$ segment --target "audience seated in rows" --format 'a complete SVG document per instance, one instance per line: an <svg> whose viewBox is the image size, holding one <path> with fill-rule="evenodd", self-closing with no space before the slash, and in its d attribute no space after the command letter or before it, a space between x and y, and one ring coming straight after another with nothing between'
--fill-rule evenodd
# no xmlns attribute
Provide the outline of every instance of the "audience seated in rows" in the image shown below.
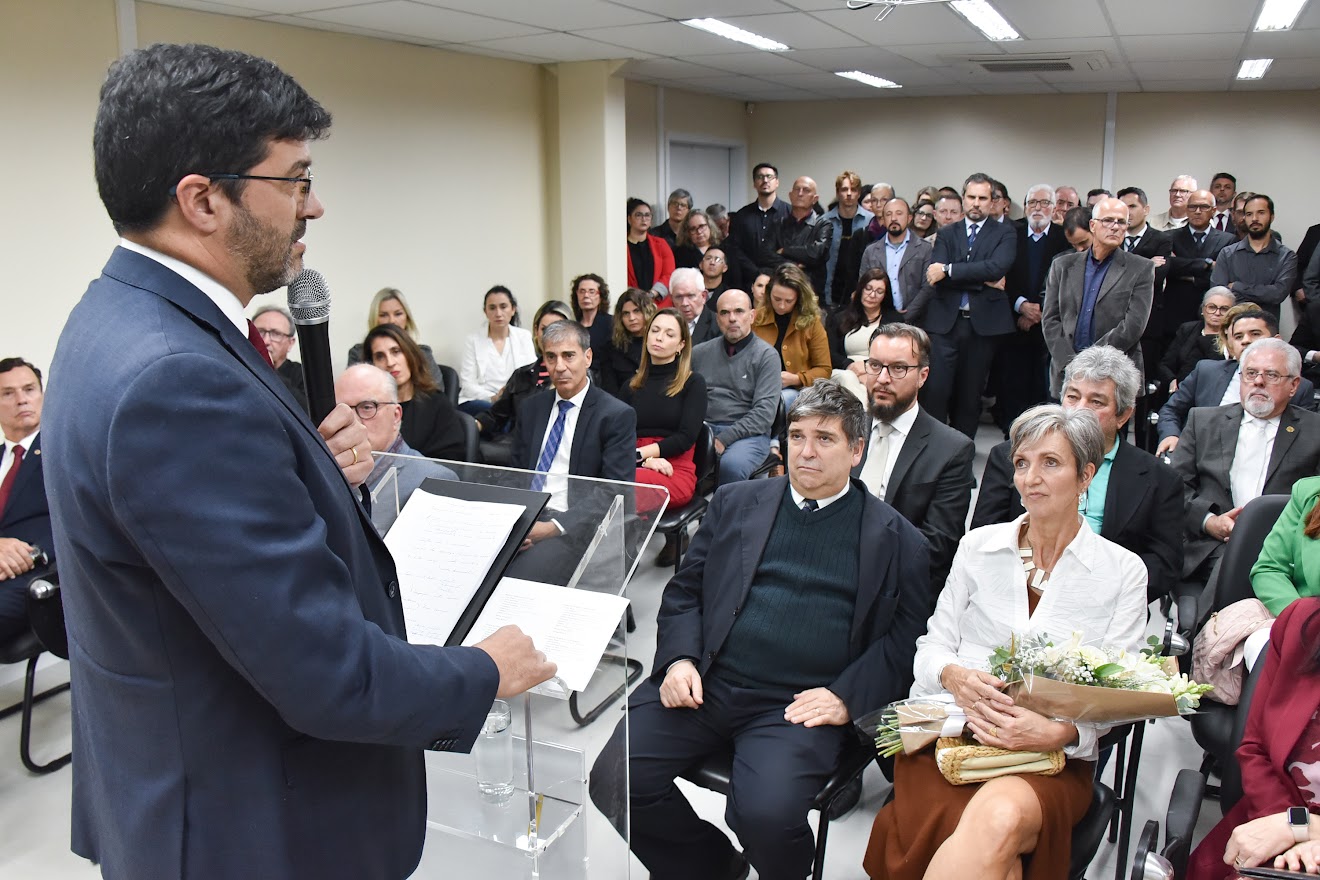
<svg viewBox="0 0 1320 880"><path fill-rule="evenodd" d="M34 571L38 551L44 552L52 561L55 555L50 516L43 478L40 427L44 395L41 371L20 357L0 358L0 432L3 436L3 445L0 449L0 642L8 642L28 629L26 605L27 587Z"/></svg>
<svg viewBox="0 0 1320 880"><path fill-rule="evenodd" d="M630 198L628 202L627 265L628 287L649 290L659 307L666 307L671 304L668 287L675 264L671 247L663 238L649 233L653 214L648 203L640 199Z"/></svg>
<svg viewBox="0 0 1320 880"><path fill-rule="evenodd" d="M511 444L511 431L516 422L519 409L527 398L549 387L551 383L549 373L541 356L540 341L543 330L551 324L564 320L573 320L571 308L567 304L557 300L550 300L540 306L535 314L533 322L533 343L535 360L516 369L489 410L478 414L477 421L483 435L488 438L502 437ZM487 463L508 464L507 460ZM649 295L644 295L649 305Z"/></svg>
<svg viewBox="0 0 1320 880"><path fill-rule="evenodd" d="M609 344L604 351L604 357L597 360L597 353L593 350L593 366L603 389L618 397L639 368L644 347L646 327L657 310L653 299L648 291L630 287L619 299L613 319L612 333Z"/></svg>
<svg viewBox="0 0 1320 880"><path fill-rule="evenodd" d="M1213 287L1211 275L1220 252L1235 241L1233 233L1210 227L1211 213L1215 205L1215 198L1206 189L1192 192L1187 205L1189 223L1166 233L1172 249L1166 264L1166 276L1164 304L1166 321L1169 327L1174 329L1195 319L1198 305L1202 303L1206 292Z"/></svg>
<svg viewBox="0 0 1320 880"><path fill-rule="evenodd" d="M611 306L610 287L599 274L587 273L575 277L571 280L569 301L575 320L589 330L594 361L599 362L609 346L613 334L614 324L610 310Z"/></svg>
<svg viewBox="0 0 1320 880"><path fill-rule="evenodd" d="M781 375L779 358L773 347L751 332L754 315L749 295L743 291L728 290L714 304L722 336L693 347L693 369L705 378L708 391L707 422L714 431L716 452L720 455L719 485L745 480L765 460L770 448L770 434L780 401Z"/></svg>
<svg viewBox="0 0 1320 880"><path fill-rule="evenodd" d="M474 416L490 408L514 370L534 356L531 334L521 327L517 302L510 290L502 285L496 285L487 291L483 299L484 328L465 337L460 372L459 409Z"/></svg>
<svg viewBox="0 0 1320 880"><path fill-rule="evenodd" d="M753 331L760 339L773 346L781 365L779 378L785 409L789 408L800 390L831 374L829 344L821 319L821 311L812 283L804 271L796 265L784 263L774 268L765 303L756 310Z"/></svg>
<svg viewBox="0 0 1320 880"><path fill-rule="evenodd" d="M1208 360L1199 362L1179 385L1177 390L1159 411L1157 427L1161 438L1156 454L1163 455L1175 449L1192 408L1222 406L1240 401L1240 355L1246 347L1260 339L1278 336L1278 324L1273 315L1260 309L1253 304L1241 304L1230 309L1224 320L1222 344L1228 354L1228 361ZM1300 379L1291 404L1314 412L1317 407L1313 385L1307 380Z"/></svg>
<svg viewBox="0 0 1320 880"><path fill-rule="evenodd" d="M408 444L428 458L461 459L464 449L464 436L462 426L448 397L437 388L425 366L422 351L407 332L392 324L380 324L368 333L363 345L373 364L390 374L397 384L397 394L401 409L401 432Z"/></svg>
<svg viewBox="0 0 1320 880"><path fill-rule="evenodd" d="M1015 705L1003 691L1005 683L983 670L989 653L1015 636L1051 635L1058 644L1081 632L1084 641L1136 650L1141 645L1147 617L1146 570L1138 556L1096 534L1077 510L1077 498L1085 494L1104 455L1104 434L1093 411L1041 405L1025 412L1010 428L1014 480L1027 512L1012 521L975 529L962 539L934 613L916 647L914 696L948 693L963 710L977 742L993 747L1046 752L1061 748L1067 757L1063 771L1056 776L1014 775L955 787L943 780L933 751L895 757L893 799L876 817L863 865L870 877L883 878L1023 877L1027 880L1055 880L1068 874L1072 828L1090 807L1098 739L1108 728L1084 723L1057 722Z"/></svg>
<svg viewBox="0 0 1320 880"><path fill-rule="evenodd" d="M1128 357L1112 346L1096 345L1077 355L1064 372L1062 399L1064 409L1089 409L1097 416L1104 438L1104 455L1078 507L1093 532L1139 556L1145 565L1147 596L1152 602L1170 592L1181 576L1183 551L1181 524L1183 513L1183 485L1180 476L1163 461L1118 436L1134 412L1141 377ZM1015 483L1010 447L1006 440L989 451L971 524L972 528L1009 521L1026 511Z"/></svg>
<svg viewBox="0 0 1320 880"><path fill-rule="evenodd" d="M869 356L870 341L874 332L887 320L895 320L890 304L889 277L884 268L873 268L863 272L848 302L826 318L825 325L832 366L831 378L856 394L865 403L868 397L865 385L865 362Z"/></svg>
<svg viewBox="0 0 1320 880"><path fill-rule="evenodd" d="M876 270L884 271L888 277L885 320L909 320L908 311L920 292L932 258L933 246L910 228L913 216L905 199L895 197L887 201L881 216L886 230L884 235L869 244L863 253L860 265L861 275Z"/></svg>
<svg viewBox="0 0 1320 880"><path fill-rule="evenodd" d="M862 481L869 493L887 502L923 534L930 548L930 594L932 605L944 584L956 549L963 536L975 480L973 473L974 443L966 436L929 416L917 403L918 393L929 375L930 341L925 331L905 323L882 324L871 336L864 367L869 406L867 442L860 462L853 468L853 476Z"/></svg>
<svg viewBox="0 0 1320 880"><path fill-rule="evenodd" d="M1236 868L1264 866L1315 874L1320 863L1320 784L1320 719L1315 710L1320 701L1320 599L1305 598L1286 607L1272 627L1263 670L1251 700L1246 726L1236 757L1240 767L1242 796L1193 851L1186 876L1200 880L1228 880L1237 876ZM1308 822L1294 830L1288 814L1291 808L1299 808L1308 815L1296 817Z"/></svg>
<svg viewBox="0 0 1320 880"><path fill-rule="evenodd" d="M335 401L351 407L364 426L373 453L387 453L376 457L376 464L364 485L375 495L392 472L394 482L386 485L381 497L375 497L371 508L372 520L383 534L388 531L401 507L421 484L429 478L456 480L458 476L450 469L423 457L405 441L401 431L402 408L398 399L398 385L388 372L369 364L358 364L344 370L335 381Z"/></svg>
<svg viewBox="0 0 1320 880"><path fill-rule="evenodd" d="M1287 494L1297 480L1320 472L1320 416L1289 403L1299 385L1300 359L1295 349L1275 337L1255 341L1241 353L1240 403L1191 409L1171 462L1184 481L1185 523L1184 579L1205 584L1213 564L1221 555L1243 505L1262 494Z"/></svg>
<svg viewBox="0 0 1320 880"><path fill-rule="evenodd" d="M1307 477L1297 481L1292 487L1289 503L1264 541L1261 552L1251 571L1251 582L1255 595L1275 617L1279 616L1285 608L1300 598L1320 596L1320 504L1320 477Z"/></svg>
<svg viewBox="0 0 1320 880"><path fill-rule="evenodd" d="M746 877L748 861L765 880L801 878L809 874L814 847L807 811L853 736L849 721L902 696L910 681L913 648L931 604L924 583L929 571L925 543L918 531L848 476L862 454L865 415L857 398L831 381L821 381L800 394L788 416L788 477L728 485L717 491L679 571L665 588L657 623L657 647L651 674L629 697L629 711L599 755L590 774L590 796L606 816L630 816L631 849L654 877ZM722 832L696 815L674 780L690 766L729 750L735 756L726 816L746 855L739 852ZM628 810L612 800L628 791ZM721 297L721 308L736 294Z"/></svg>
<svg viewBox="0 0 1320 880"><path fill-rule="evenodd" d="M291 314L282 307L268 304L257 309L252 318L252 322L265 345L274 367L287 388L304 411L309 412L304 373L301 364L288 358L295 340L295 327Z"/></svg>
<svg viewBox="0 0 1320 880"><path fill-rule="evenodd" d="M1234 297L1226 287L1212 287L1207 290L1203 298L1200 317L1178 327L1160 365L1158 374L1159 382L1171 392L1176 392L1179 385L1201 361L1222 362L1226 355L1221 349L1225 321L1234 304Z"/></svg>
<svg viewBox="0 0 1320 880"><path fill-rule="evenodd" d="M406 331L420 349L428 371L438 390L444 391L444 383L431 347L419 342L417 325L402 292L395 288L387 287L381 289L374 295L368 311L368 332L383 324L392 324ZM371 361L360 342L350 348L347 357L347 366Z"/></svg>

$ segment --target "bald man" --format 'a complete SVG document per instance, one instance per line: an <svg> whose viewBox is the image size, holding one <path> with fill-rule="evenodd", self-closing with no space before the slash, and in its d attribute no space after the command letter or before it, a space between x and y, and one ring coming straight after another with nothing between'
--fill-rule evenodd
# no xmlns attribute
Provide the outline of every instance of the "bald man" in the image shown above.
<svg viewBox="0 0 1320 880"><path fill-rule="evenodd" d="M784 263L793 263L801 267L808 275L818 298L825 289L826 271L833 232L833 226L815 211L818 195L816 181L804 176L796 179L790 192L790 212L766 239L762 247L760 265L772 267Z"/></svg>

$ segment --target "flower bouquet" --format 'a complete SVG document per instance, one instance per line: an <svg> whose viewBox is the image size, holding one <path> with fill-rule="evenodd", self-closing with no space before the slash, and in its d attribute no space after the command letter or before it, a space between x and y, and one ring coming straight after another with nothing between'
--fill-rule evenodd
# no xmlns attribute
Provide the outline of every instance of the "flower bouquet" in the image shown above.
<svg viewBox="0 0 1320 880"><path fill-rule="evenodd" d="M1152 637L1152 648L1134 654L1125 650L1083 644L1081 633L1074 633L1070 641L1058 647L1045 635L1014 639L992 652L989 672L1008 683L1007 694L1020 706L1055 720L1111 725L1196 712L1201 698L1212 686L1192 681L1154 652L1159 639Z"/></svg>

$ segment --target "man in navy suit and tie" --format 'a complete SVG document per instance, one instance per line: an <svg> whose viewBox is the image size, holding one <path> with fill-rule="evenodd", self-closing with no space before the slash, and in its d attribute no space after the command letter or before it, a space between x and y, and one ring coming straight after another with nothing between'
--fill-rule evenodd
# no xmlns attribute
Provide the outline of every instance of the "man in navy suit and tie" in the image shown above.
<svg viewBox="0 0 1320 880"><path fill-rule="evenodd" d="M405 878L419 865L427 815L423 749L468 751L479 733L492 701L546 680L555 670L517 628L506 628L472 649L408 644L394 563L364 509L358 487L373 467L367 432L343 403L318 427L311 423L269 361L257 330L242 316L253 298L287 284L302 269L306 225L325 211L312 185L310 141L327 135L331 116L290 77L266 60L214 47L158 44L117 59L102 87L93 140L95 179L121 243L68 318L51 369L60 379L46 406L46 427L57 440L43 455L69 639L74 728L72 848L112 878L344 877Z"/></svg>
<svg viewBox="0 0 1320 880"><path fill-rule="evenodd" d="M40 436L43 395L41 374L37 367L19 357L0 359L0 431L3 435L3 446L0 450L0 642L9 640L27 629L26 588L34 570L36 549L53 556L51 522L43 479Z"/></svg>
<svg viewBox="0 0 1320 880"><path fill-rule="evenodd" d="M1014 316L1005 289L1005 277L1015 262L1016 236L1014 224L993 222L988 213L992 202L993 181L986 174L976 173L968 177L963 186L964 220L943 226L937 234L920 306L914 306L923 317L923 327L932 339L930 376L921 393L921 406L932 416L974 439L981 408L981 394L1000 340L1015 331Z"/></svg>

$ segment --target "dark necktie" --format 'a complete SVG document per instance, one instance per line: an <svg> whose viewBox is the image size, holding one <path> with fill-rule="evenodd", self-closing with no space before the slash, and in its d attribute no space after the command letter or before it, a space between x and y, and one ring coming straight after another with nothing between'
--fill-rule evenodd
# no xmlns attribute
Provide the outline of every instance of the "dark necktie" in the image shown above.
<svg viewBox="0 0 1320 880"><path fill-rule="evenodd" d="M247 323L248 333L248 340L267 363L273 368L274 365L264 340L261 336L253 322L249 319Z"/></svg>
<svg viewBox="0 0 1320 880"><path fill-rule="evenodd" d="M805 499L801 505L801 509L805 512L814 512L819 509L819 503L814 499Z"/></svg>
<svg viewBox="0 0 1320 880"><path fill-rule="evenodd" d="M974 223L969 227L968 234L968 239L967 254L969 261L970 259L972 250L974 246L979 228L979 224Z"/></svg>
<svg viewBox="0 0 1320 880"><path fill-rule="evenodd" d="M1125 242L1125 251L1131 252L1134 248L1139 239L1139 236L1127 236Z"/></svg>
<svg viewBox="0 0 1320 880"><path fill-rule="evenodd" d="M1221 213L1216 215L1215 220L1215 228L1219 231L1225 231L1226 226L1224 214Z"/></svg>
<svg viewBox="0 0 1320 880"><path fill-rule="evenodd" d="M544 488L546 480L545 472L549 471L561 444L565 428L567 413L573 405L571 401L565 400L558 400L559 412L547 438L536 466L536 471L541 472L534 476L531 486L532 491L540 491Z"/></svg>
<svg viewBox="0 0 1320 880"><path fill-rule="evenodd" d="M1202 247L1207 233L1201 232L1199 233L1193 233L1194 242L1198 250Z"/></svg>
<svg viewBox="0 0 1320 880"><path fill-rule="evenodd" d="M4 513L23 459L24 449L20 444L13 447L13 463L0 486L0 514Z"/></svg>

